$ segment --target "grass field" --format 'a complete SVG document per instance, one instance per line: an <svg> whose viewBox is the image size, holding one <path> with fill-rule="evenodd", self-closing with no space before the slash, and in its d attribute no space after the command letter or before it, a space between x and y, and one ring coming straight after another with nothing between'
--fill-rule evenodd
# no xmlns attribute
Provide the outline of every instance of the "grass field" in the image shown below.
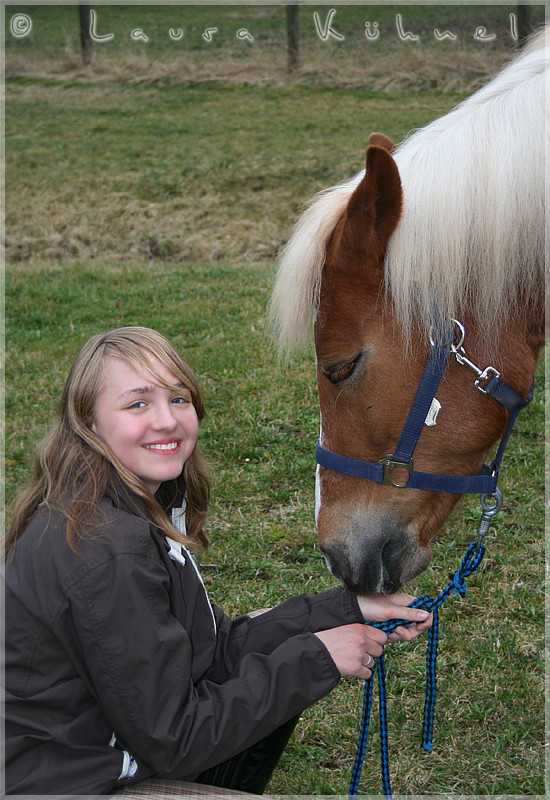
<svg viewBox="0 0 550 800"><path fill-rule="evenodd" d="M210 595L231 614L275 603L292 593L319 590L335 585L316 546L313 517L314 449L319 425L312 351L279 364L264 325L277 252L301 206L314 192L360 170L369 133L379 129L397 139L455 105L466 93L435 88L409 91L406 85L382 92L365 85L338 86L334 76L346 57L334 46L334 65L312 75L305 66L300 77L286 82L281 56L248 53L235 80L223 82L219 64L236 64L235 43L220 41L217 58L192 51L190 35L185 55L198 71L209 69L216 80L175 80L174 64L180 56L161 43L153 54L113 51L87 72L76 65L77 46L69 9L60 7L59 38L53 39L54 19L39 7L25 7L34 20L33 39L7 41L6 178L8 268L6 276L6 492L8 500L28 475L30 456L50 419L69 364L82 342L98 330L124 324L151 325L172 338L200 375L209 412L200 436L215 473L208 531L213 545L201 561ZM543 370L540 366L534 403L521 415L504 459L501 482L505 504L489 535L485 563L471 580L465 600L450 599L441 612L440 678L433 753L420 750L425 641L392 647L387 657L392 778L395 793L413 795L544 795L544 432ZM346 679L327 699L306 712L267 790L274 794L346 795L359 731L362 686ZM446 524L429 570L415 581L410 591L437 594L456 568L478 522L477 499L466 500ZM375 716L360 789L367 795L380 794ZM261 19L266 41L277 41L273 7L247 9L249 26ZM430 9L410 19L419 31L452 24ZM103 24L121 39L129 18L113 13ZM199 31L208 24L207 8L197 9L184 28ZM274 77L261 81L258 63L280 64ZM338 10L337 20L351 40L354 18ZM503 38L509 9L494 11ZM139 25L151 31L156 18L149 8ZM159 70L154 80L145 80L147 59ZM389 27L396 10L376 11ZM504 55L495 45L491 53L496 68ZM138 71L136 81L127 76L128 58ZM228 25L238 25L235 9L228 9ZM459 30L471 30L472 15ZM434 60L442 54L429 42ZM41 34L40 19L52 26Z"/></svg>

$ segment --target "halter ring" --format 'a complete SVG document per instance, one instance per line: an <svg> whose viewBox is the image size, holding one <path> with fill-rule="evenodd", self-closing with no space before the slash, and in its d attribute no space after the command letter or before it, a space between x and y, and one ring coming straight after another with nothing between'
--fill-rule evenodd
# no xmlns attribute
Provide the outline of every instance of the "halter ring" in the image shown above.
<svg viewBox="0 0 550 800"><path fill-rule="evenodd" d="M442 346L449 346L453 352L462 346L465 336L465 328L458 320L451 318L450 322L452 323L456 331L455 337L448 342L438 343L435 338L436 335L433 327L430 328L429 335L429 340L432 347L437 345Z"/></svg>

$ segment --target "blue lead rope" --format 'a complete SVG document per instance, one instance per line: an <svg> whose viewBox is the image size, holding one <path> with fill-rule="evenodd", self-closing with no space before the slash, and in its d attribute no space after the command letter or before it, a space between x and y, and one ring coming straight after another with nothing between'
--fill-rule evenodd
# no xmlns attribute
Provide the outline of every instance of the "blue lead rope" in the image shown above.
<svg viewBox="0 0 550 800"><path fill-rule="evenodd" d="M435 599L427 595L422 595L409 605L413 608L420 608L433 613L433 624L429 631L426 665L427 678L422 739L424 750L431 751L436 695L436 668L438 641L438 608L454 591L457 596L464 597L466 593L465 579L476 570L484 557L485 548L478 540L470 545L460 566L445 589ZM387 719L387 703L384 655L376 659L379 691L379 713L381 769L383 792L386 797L391 797ZM364 701L360 733L348 797L356 797L368 738L373 689L373 674L365 683ZM411 622L399 618L385 622L368 624L389 634L400 626L409 626Z"/></svg>

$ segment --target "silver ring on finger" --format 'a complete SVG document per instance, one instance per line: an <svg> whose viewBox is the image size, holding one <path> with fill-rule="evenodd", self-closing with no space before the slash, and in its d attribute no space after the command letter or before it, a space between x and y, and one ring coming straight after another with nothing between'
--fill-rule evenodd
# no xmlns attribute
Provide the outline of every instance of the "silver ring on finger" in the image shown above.
<svg viewBox="0 0 550 800"><path fill-rule="evenodd" d="M374 661L373 657L369 654L367 663L365 664L365 668L369 669L374 663Z"/></svg>

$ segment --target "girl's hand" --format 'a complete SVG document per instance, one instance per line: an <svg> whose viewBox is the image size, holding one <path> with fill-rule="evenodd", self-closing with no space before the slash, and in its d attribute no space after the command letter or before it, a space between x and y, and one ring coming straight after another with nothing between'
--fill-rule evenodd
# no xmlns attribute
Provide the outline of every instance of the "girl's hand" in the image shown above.
<svg viewBox="0 0 550 800"><path fill-rule="evenodd" d="M395 618L404 619L412 622L411 626L399 626L393 633L388 636L388 642L405 641L411 641L426 629L430 628L433 622L433 614L420 609L409 608L408 605L416 599L407 593L398 593L391 595L378 595L374 597L358 596L359 605L365 622L384 622Z"/></svg>
<svg viewBox="0 0 550 800"><path fill-rule="evenodd" d="M366 680L371 676L375 658L382 655L384 645L388 638L384 632L366 625L355 623L318 632L314 635L320 639L328 650L338 670L343 677L357 677Z"/></svg>

